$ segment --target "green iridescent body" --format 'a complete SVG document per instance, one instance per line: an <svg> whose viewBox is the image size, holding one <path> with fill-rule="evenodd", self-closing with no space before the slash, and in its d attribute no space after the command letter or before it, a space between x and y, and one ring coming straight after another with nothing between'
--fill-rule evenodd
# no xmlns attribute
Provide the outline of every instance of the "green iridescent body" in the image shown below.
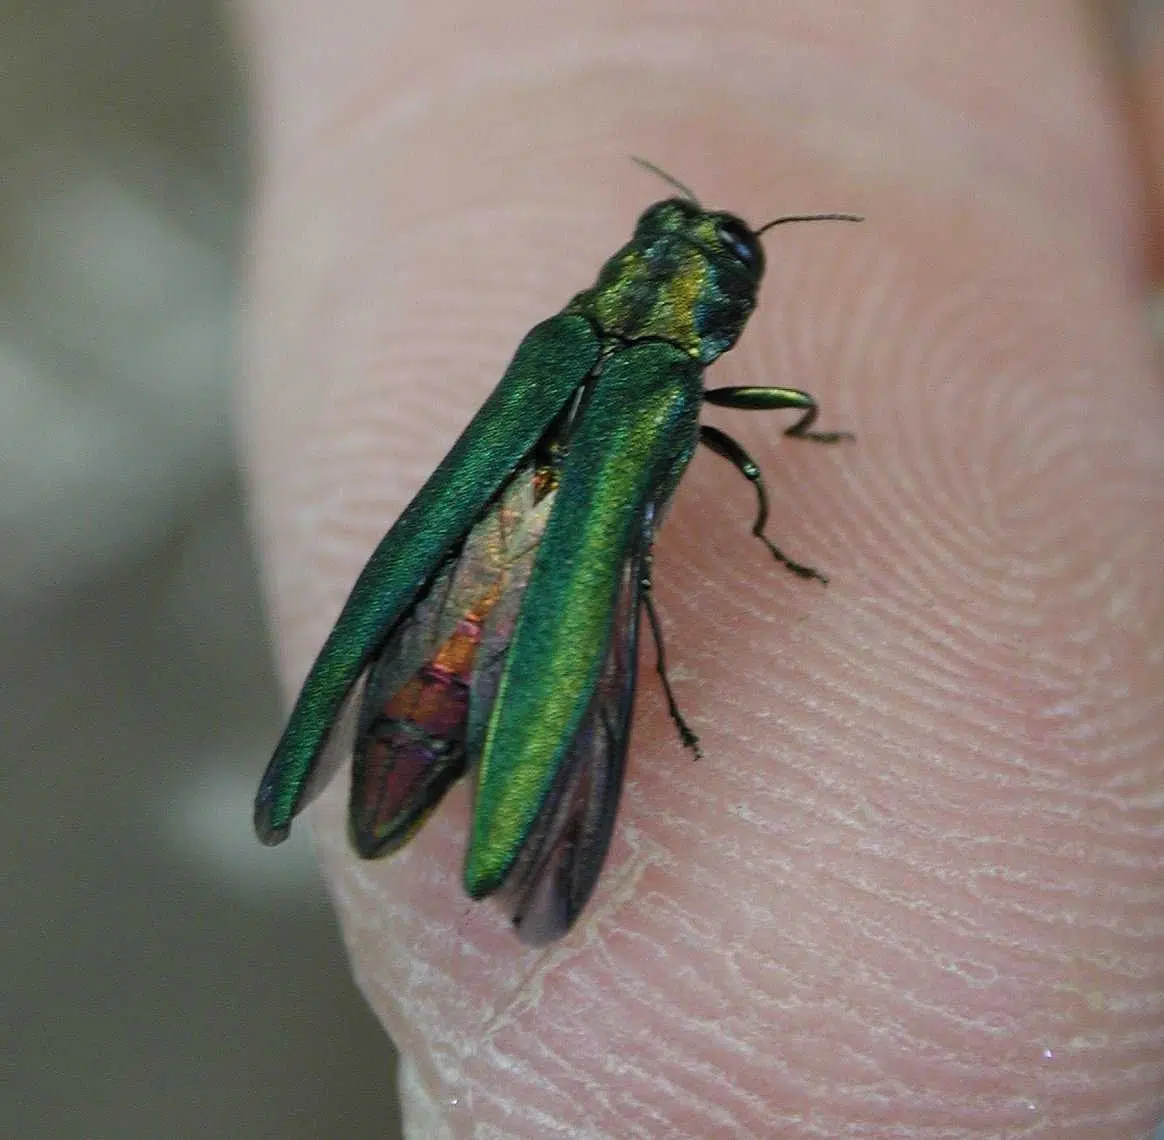
<svg viewBox="0 0 1164 1140"><path fill-rule="evenodd" d="M504 889L523 938L534 943L558 936L571 926L597 880L613 826L631 717L639 614L644 608L658 637L649 595L650 547L662 512L700 440L733 462L755 485L761 506L754 531L762 537L767 506L760 471L736 442L698 421L702 403L801 410L793 435L831 441L840 436L807 431L817 412L813 397L792 388L702 389L703 368L735 343L754 307L765 263L758 233L733 216L678 198L657 203L642 214L631 240L605 264L595 285L528 334L495 391L376 550L362 572L304 685L256 797L255 826L263 842L276 843L330 772L322 757L353 689L364 674L371 678L357 734L351 829L359 851L369 856L400 845L464 768L476 773L472 821L464 868L464 888L476 899ZM437 790L393 792L384 818L372 824L384 794L368 787L369 722L377 716L410 745L416 765L433 758ZM518 557L481 529L513 500L506 487L543 487L534 497L542 511ZM411 677L424 693L403 717L394 691ZM660 665L670 710L687 743L695 745L667 685ZM461 708L467 688L468 712L450 729L434 714ZM801 575L818 576L768 545L775 556ZM392 772L391 745L374 770ZM444 582L467 582L449 601ZM417 639L418 614L432 635Z"/></svg>

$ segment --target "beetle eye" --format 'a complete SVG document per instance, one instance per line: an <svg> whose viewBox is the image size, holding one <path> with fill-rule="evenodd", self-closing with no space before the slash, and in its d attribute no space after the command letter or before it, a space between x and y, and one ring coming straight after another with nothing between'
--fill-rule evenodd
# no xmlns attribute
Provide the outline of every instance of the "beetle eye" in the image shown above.
<svg viewBox="0 0 1164 1140"><path fill-rule="evenodd" d="M742 222L734 218L724 218L718 223L717 235L726 250L747 269L753 270L763 265L763 254L757 238Z"/></svg>

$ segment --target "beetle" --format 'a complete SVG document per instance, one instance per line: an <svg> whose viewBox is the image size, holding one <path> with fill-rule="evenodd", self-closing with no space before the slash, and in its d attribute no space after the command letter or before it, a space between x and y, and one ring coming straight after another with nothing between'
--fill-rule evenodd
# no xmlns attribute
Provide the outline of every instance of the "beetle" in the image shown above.
<svg viewBox="0 0 1164 1140"><path fill-rule="evenodd" d="M808 220L861 220L850 214L785 215L754 230L734 214L705 209L687 187L653 165L637 160L680 192L644 210L629 241L603 265L595 284L527 334L493 393L371 555L309 672L255 797L254 822L260 840L275 845L348 753L353 758L348 830L359 856L372 859L403 846L454 783L468 772L474 781L471 827L463 870L464 889L474 900L500 894L524 943L540 945L568 932L594 890L610 843L623 778L634 700L641 615L651 625L666 702L684 744L700 755L697 739L682 716L667 677L660 624L651 597L651 549L664 510L699 442L729 461L753 484L758 504L753 530L777 560L801 577L825 577L786 556L764 535L769 506L761 470L736 440L699 420L701 406L799 411L789 437L834 443L849 433L812 431L819 409L811 394L786 387L702 387L704 369L735 344L754 309L766 262L760 236L778 226Z"/></svg>

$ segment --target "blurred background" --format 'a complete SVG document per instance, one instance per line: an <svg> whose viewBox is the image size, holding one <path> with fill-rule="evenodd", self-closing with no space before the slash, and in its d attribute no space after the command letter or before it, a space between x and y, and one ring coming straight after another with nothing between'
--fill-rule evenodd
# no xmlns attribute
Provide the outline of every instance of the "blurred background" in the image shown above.
<svg viewBox="0 0 1164 1140"><path fill-rule="evenodd" d="M0 1138L326 1138L398 1135L392 1049L353 987L304 828L276 854L251 838L249 800L281 721L231 441L230 408L247 187L243 74L223 14L213 0L0 0L0 668L4 754L0 833L4 862L0 1016L5 1080L0 1102Z"/></svg>
<svg viewBox="0 0 1164 1140"><path fill-rule="evenodd" d="M393 1052L353 986L304 828L279 852L262 849L251 836L248 802L282 719L233 457L229 415L246 203L245 108L241 69L224 14L212 0L0 0L0 669L4 754L0 838L3 852L0 1136L7 1138L320 1138L398 1135Z"/></svg>

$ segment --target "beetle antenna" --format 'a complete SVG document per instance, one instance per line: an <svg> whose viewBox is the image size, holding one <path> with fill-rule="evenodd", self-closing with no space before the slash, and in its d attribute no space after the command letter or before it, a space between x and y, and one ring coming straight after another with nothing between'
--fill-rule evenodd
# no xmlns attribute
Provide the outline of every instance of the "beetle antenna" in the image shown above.
<svg viewBox="0 0 1164 1140"><path fill-rule="evenodd" d="M813 221L835 221L862 222L864 218L856 215L843 213L822 213L824 214L796 215L780 217L766 223L754 231L754 236L758 237L768 230L776 226L791 223Z"/></svg>
<svg viewBox="0 0 1164 1140"><path fill-rule="evenodd" d="M652 173L679 191L687 199L697 206L702 207L694 193L683 183L656 165L640 157L632 155L631 160Z"/></svg>

